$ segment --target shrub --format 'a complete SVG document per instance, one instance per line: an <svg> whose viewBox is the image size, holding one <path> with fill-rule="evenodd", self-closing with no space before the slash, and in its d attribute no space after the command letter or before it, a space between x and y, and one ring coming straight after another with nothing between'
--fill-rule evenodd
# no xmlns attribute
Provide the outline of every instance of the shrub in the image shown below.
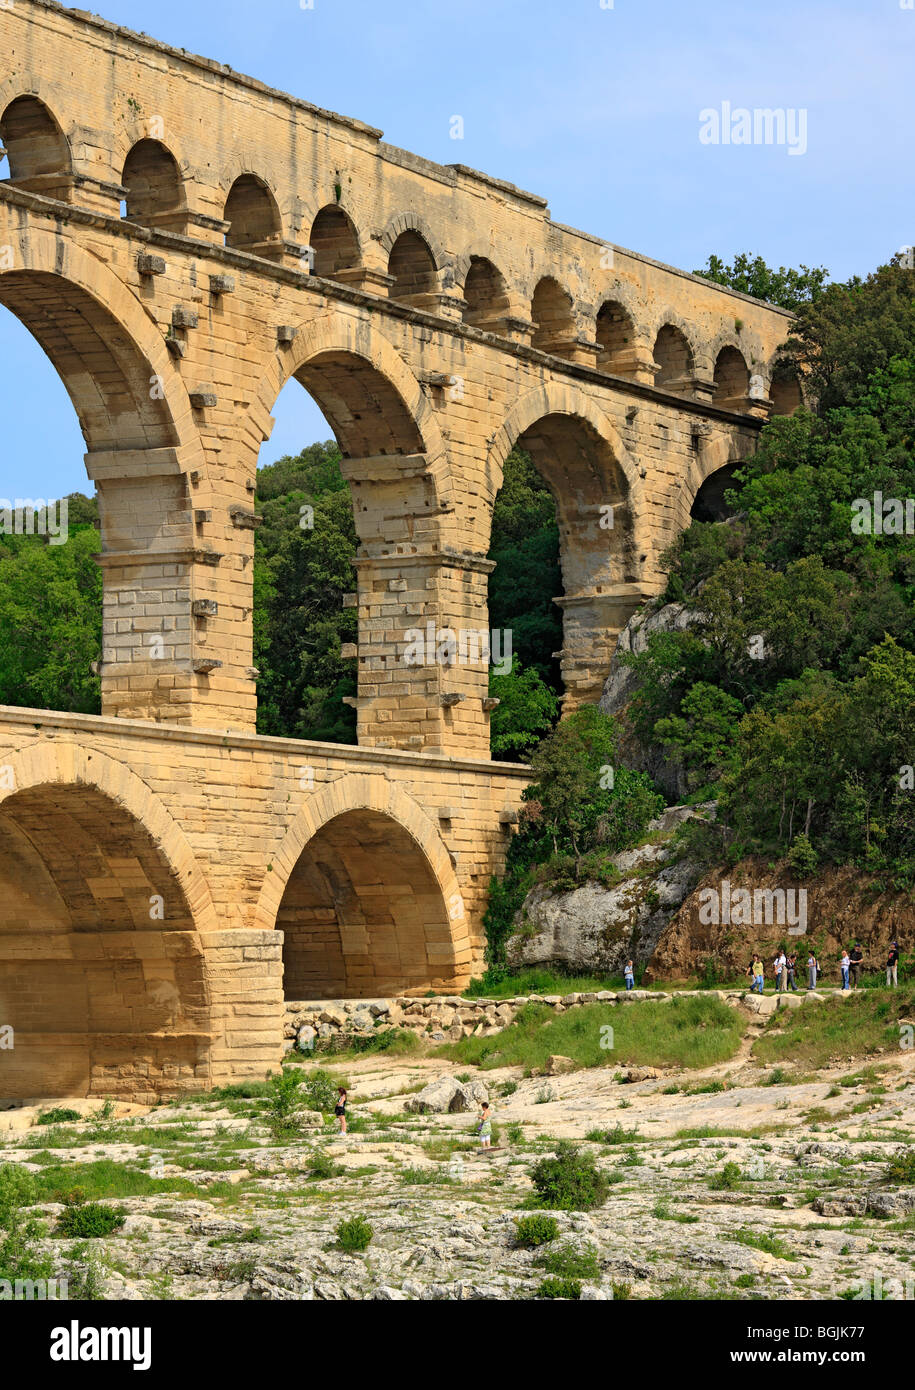
<svg viewBox="0 0 915 1390"><path fill-rule="evenodd" d="M318 1149L310 1156L306 1166L306 1172L309 1177L320 1180L335 1177L343 1171L340 1165L336 1164L330 1154L322 1149Z"/></svg>
<svg viewBox="0 0 915 1390"><path fill-rule="evenodd" d="M889 1181L897 1183L915 1183L915 1149L905 1148L899 1150L890 1161L886 1171L886 1176Z"/></svg>
<svg viewBox="0 0 915 1390"><path fill-rule="evenodd" d="M79 1112L71 1108L63 1107L56 1107L39 1113L36 1121L36 1125L50 1125L78 1120L82 1118Z"/></svg>
<svg viewBox="0 0 915 1390"><path fill-rule="evenodd" d="M531 1177L540 1204L550 1208L568 1210L586 1210L599 1206L606 1200L609 1190L607 1179L600 1171L592 1154L582 1151L568 1139L558 1141L554 1157L544 1157L531 1169Z"/></svg>
<svg viewBox="0 0 915 1390"><path fill-rule="evenodd" d="M58 1228L61 1234L69 1237L94 1238L109 1235L123 1226L126 1214L123 1209L115 1208L94 1202L68 1205L61 1214L59 1219Z"/></svg>
<svg viewBox="0 0 915 1390"><path fill-rule="evenodd" d="M267 1097L266 1116L268 1125L274 1138L280 1140L291 1137L299 1132L300 1124L296 1113L301 1104L300 1094L301 1074L292 1067L285 1067L279 1075L271 1077L267 1084Z"/></svg>
<svg viewBox="0 0 915 1390"><path fill-rule="evenodd" d="M581 1295L581 1283L578 1279L549 1276L539 1284L536 1297L546 1299L560 1299L579 1300Z"/></svg>
<svg viewBox="0 0 915 1390"><path fill-rule="evenodd" d="M558 1224L555 1218L538 1213L520 1218L516 1221L515 1232L517 1245L526 1248L536 1248L555 1239L558 1234Z"/></svg>
<svg viewBox="0 0 915 1390"><path fill-rule="evenodd" d="M364 1217L358 1216L340 1222L336 1228L337 1241L341 1249L349 1253L360 1252L365 1250L373 1239L374 1232L372 1227Z"/></svg>
<svg viewBox="0 0 915 1390"><path fill-rule="evenodd" d="M724 1165L722 1170L711 1178L709 1182L709 1188L716 1190L733 1190L739 1187L742 1176L740 1166L736 1162L730 1161Z"/></svg>
<svg viewBox="0 0 915 1390"><path fill-rule="evenodd" d="M308 1108L325 1113L332 1112L337 1102L337 1083L327 1071L317 1070L307 1075L303 1082L303 1089L308 1099Z"/></svg>
<svg viewBox="0 0 915 1390"><path fill-rule="evenodd" d="M638 1128L628 1129L624 1128L621 1124L617 1123L612 1129L606 1131L597 1129L588 1132L587 1137L590 1141L613 1145L620 1145L630 1143L641 1138Z"/></svg>

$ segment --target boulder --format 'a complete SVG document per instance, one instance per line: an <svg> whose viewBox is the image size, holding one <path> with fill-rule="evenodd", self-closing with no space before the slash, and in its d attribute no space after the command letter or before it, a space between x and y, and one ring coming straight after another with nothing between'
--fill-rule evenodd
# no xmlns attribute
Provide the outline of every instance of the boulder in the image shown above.
<svg viewBox="0 0 915 1390"><path fill-rule="evenodd" d="M543 1070L543 1074L549 1076L554 1076L570 1072L576 1069L577 1065L574 1059L561 1055L549 1055L547 1063Z"/></svg>
<svg viewBox="0 0 915 1390"><path fill-rule="evenodd" d="M315 1041L318 1035L316 1029L308 1024L306 1024L299 1028L296 1038L296 1043L299 1050L304 1052L313 1050Z"/></svg>
<svg viewBox="0 0 915 1390"><path fill-rule="evenodd" d="M444 1076L430 1083L418 1093L405 1100L405 1109L410 1112L420 1114L465 1112L473 1109L480 1101L488 1099L488 1092L483 1083L476 1081L463 1083L452 1077Z"/></svg>
<svg viewBox="0 0 915 1390"><path fill-rule="evenodd" d="M660 1078L661 1073L658 1069L648 1066L637 1067L628 1067L623 1074L625 1082L630 1083L636 1083Z"/></svg>

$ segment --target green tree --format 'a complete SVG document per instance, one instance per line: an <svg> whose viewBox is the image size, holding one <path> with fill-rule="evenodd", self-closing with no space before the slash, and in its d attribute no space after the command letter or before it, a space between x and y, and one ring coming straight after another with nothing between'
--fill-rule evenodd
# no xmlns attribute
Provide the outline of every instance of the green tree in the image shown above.
<svg viewBox="0 0 915 1390"><path fill-rule="evenodd" d="M52 546L41 536L9 536L0 538L0 704L98 714L100 707L100 680L90 667L101 657L102 625L102 572L95 559L100 549L99 536L91 525L71 527L67 542Z"/></svg>
<svg viewBox="0 0 915 1390"><path fill-rule="evenodd" d="M781 267L776 270L769 266L762 257L739 253L729 266L717 255L710 255L705 268L692 272L706 279L791 310L797 310L801 305L815 301L821 294L828 279L828 272L824 267L812 268L802 265L799 270Z"/></svg>
<svg viewBox="0 0 915 1390"><path fill-rule="evenodd" d="M520 660L514 659L511 671L504 674L491 671L489 681L489 694L501 701L491 714L491 750L494 757L509 760L522 760L528 757L538 742L552 727L558 714L559 701L557 696L544 681L536 667L523 668Z"/></svg>

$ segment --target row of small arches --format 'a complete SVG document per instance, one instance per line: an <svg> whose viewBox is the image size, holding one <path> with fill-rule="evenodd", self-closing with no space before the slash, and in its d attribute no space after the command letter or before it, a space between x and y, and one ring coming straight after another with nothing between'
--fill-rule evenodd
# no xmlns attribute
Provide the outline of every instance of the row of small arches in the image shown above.
<svg viewBox="0 0 915 1390"><path fill-rule="evenodd" d="M0 118L0 131L9 161L11 182L55 197L72 168L67 138L48 107L34 95L13 99ZM131 147L122 170L122 216L141 225L168 230L186 230L188 214L184 184L177 161L163 142L145 137ZM252 173L241 173L233 182L224 203L225 245L269 259L287 254L280 210L269 184ZM415 229L404 229L392 240L387 259L387 297L415 308L436 310L436 300L454 281L440 268L426 239ZM336 203L320 208L311 226L306 260L314 276L359 285L364 271L358 233L348 213ZM465 324L498 334L509 335L513 324L525 328L525 317L514 310L505 277L489 258L471 255L463 279L460 315ZM563 358L575 354L584 341L571 296L551 275L538 281L529 304L529 342L533 347ZM633 376L647 365L637 360L637 331L630 311L615 299L602 303L594 321L594 366L615 376ZM667 322L656 331L652 353L655 385L674 394L692 394L696 368L694 351L683 328ZM742 410L751 394L751 373L744 354L734 345L725 345L714 360L713 402ZM773 382L771 396L775 413L790 413L801 401L796 381Z"/></svg>

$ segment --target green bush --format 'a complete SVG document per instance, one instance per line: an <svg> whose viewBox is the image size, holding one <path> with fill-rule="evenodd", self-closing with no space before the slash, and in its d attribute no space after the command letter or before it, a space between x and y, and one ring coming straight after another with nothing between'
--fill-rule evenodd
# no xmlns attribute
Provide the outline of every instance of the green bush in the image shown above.
<svg viewBox="0 0 915 1390"><path fill-rule="evenodd" d="M301 1074L294 1067L284 1067L279 1075L271 1077L267 1084L266 1120L273 1136L278 1142L292 1137L300 1131L300 1122L296 1113L301 1106L300 1086L302 1079Z"/></svg>
<svg viewBox="0 0 915 1390"><path fill-rule="evenodd" d="M337 1241L341 1249L349 1253L360 1252L365 1250L373 1239L374 1232L372 1227L364 1217L358 1216L339 1222L336 1228Z"/></svg>
<svg viewBox="0 0 915 1390"><path fill-rule="evenodd" d="M555 1239L558 1234L558 1224L555 1218L539 1213L517 1219L515 1229L516 1244L525 1248L536 1248Z"/></svg>
<svg viewBox="0 0 915 1390"><path fill-rule="evenodd" d="M115 1208L98 1203L91 1202L71 1205L65 1208L59 1217L58 1228L60 1233L67 1237L94 1238L109 1235L124 1225L126 1214L123 1209Z"/></svg>
<svg viewBox="0 0 915 1390"><path fill-rule="evenodd" d="M56 1107L46 1111L40 1112L36 1121L36 1125L49 1125L80 1120L82 1117L79 1112L71 1108L61 1107Z"/></svg>
<svg viewBox="0 0 915 1390"><path fill-rule="evenodd" d="M569 1140L563 1139L557 1143L555 1157L543 1157L530 1171L539 1206L565 1210L586 1210L599 1206L606 1200L610 1184L597 1167L594 1156L580 1149Z"/></svg>
<svg viewBox="0 0 915 1390"><path fill-rule="evenodd" d="M739 1187L742 1177L741 1169L736 1162L728 1161L720 1172L712 1176L709 1182L709 1188L716 1190L733 1190Z"/></svg>
<svg viewBox="0 0 915 1390"><path fill-rule="evenodd" d="M310 1156L306 1166L306 1173L311 1178L320 1180L335 1177L343 1171L340 1165L336 1164L330 1154L325 1149L318 1149Z"/></svg>
<svg viewBox="0 0 915 1390"><path fill-rule="evenodd" d="M581 1283L578 1279L549 1276L539 1284L536 1297L546 1299L558 1299L579 1300L581 1296Z"/></svg>
<svg viewBox="0 0 915 1390"><path fill-rule="evenodd" d="M308 1099L308 1108L324 1113L331 1113L336 1105L338 1095L337 1088L338 1084L329 1073L323 1070L316 1070L305 1077L303 1083L303 1089Z"/></svg>
<svg viewBox="0 0 915 1390"><path fill-rule="evenodd" d="M896 1183L915 1183L915 1149L909 1148L899 1149L890 1161L886 1171L887 1180Z"/></svg>

